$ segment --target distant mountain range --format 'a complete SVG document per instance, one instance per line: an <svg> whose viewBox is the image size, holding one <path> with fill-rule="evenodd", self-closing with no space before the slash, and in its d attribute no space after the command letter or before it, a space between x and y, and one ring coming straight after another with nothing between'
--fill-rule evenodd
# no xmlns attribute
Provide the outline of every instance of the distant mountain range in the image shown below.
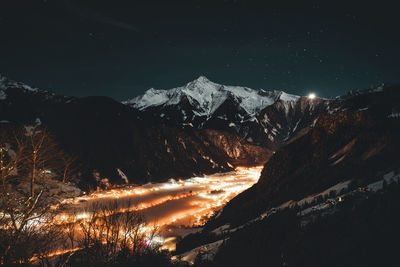
<svg viewBox="0 0 400 267"><path fill-rule="evenodd" d="M309 127L317 116L328 107L329 101L322 99L312 99L287 94L281 91L254 90L244 87L227 86L215 84L202 76L182 87L166 90L149 90L143 95L122 103L107 97L89 97L81 98L59 95L10 80L0 75L0 122L3 126L19 124L34 124L39 122L54 132L62 147L72 154L78 155L86 170L84 181L93 186L97 183L91 174L94 170L115 183L122 182L118 169L127 175L132 183L138 183L161 180L179 176L184 177L197 174L231 170L235 165L263 164L272 155L273 151L300 133L305 128Z"/></svg>
<svg viewBox="0 0 400 267"><path fill-rule="evenodd" d="M0 76L0 123L2 127L40 123L54 132L62 147L82 160L86 172L84 180L92 185L96 183L91 173L95 170L116 183L122 182L118 169L127 175L132 183L161 180L173 177L230 170L236 165L264 164L276 150L307 133L316 123L321 114L334 112L337 105L343 102L343 98L333 99L310 98L291 95L281 91L254 90L245 87L227 86L214 83L203 76L181 87L167 90L150 89L145 94L121 103L107 97L89 97L81 98L59 95L23 84ZM360 94L354 91L347 97Z"/></svg>
<svg viewBox="0 0 400 267"><path fill-rule="evenodd" d="M95 178L94 172L99 172L101 177L107 178L114 183L124 183L119 170L126 174L130 183L143 183L151 181L160 181L175 177L183 177L230 170L236 165L263 164L272 154L272 150L252 144L235 134L215 129L198 129L191 127L177 127L148 119L144 119L144 112L118 102L108 97L93 97L79 98L59 95L13 81L1 75L0 80L0 127L5 130L10 127L40 124L53 132L61 147L68 152L77 156L83 168L81 183L82 187L95 187L98 183Z"/></svg>

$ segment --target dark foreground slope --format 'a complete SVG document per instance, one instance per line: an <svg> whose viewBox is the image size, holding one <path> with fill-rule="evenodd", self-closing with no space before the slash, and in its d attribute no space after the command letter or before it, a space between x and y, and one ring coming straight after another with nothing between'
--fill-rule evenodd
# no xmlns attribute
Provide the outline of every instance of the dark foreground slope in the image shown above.
<svg viewBox="0 0 400 267"><path fill-rule="evenodd" d="M397 254L400 231L399 225L400 221L400 188L399 184L393 184L382 193L363 196L356 196L336 206L334 213L329 215L315 214L312 223L302 227L301 218L297 216L295 210L285 210L233 234L229 240L221 247L212 264L206 264L210 266L288 266L317 267L321 266L332 267L347 266L351 267L358 266L399 266L400 261Z"/></svg>

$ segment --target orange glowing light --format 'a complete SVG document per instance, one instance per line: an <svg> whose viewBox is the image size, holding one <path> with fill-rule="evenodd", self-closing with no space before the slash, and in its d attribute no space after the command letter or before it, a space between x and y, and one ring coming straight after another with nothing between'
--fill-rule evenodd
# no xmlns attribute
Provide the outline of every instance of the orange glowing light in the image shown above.
<svg viewBox="0 0 400 267"><path fill-rule="evenodd" d="M172 179L165 183L149 184L135 187L129 186L102 191L70 199L65 199L59 204L52 207L52 209L57 209L63 206L63 212L56 217L56 222L61 225L65 224L83 222L90 219L91 215L87 210L87 207L95 203L109 203L116 201L121 204L118 209L120 213L131 211L141 211L148 220L149 224L153 223L162 229L169 229L168 236L174 235L168 227L175 226L182 226L190 227L203 225L212 215L238 194L252 186L258 181L262 169L262 165L257 167L237 167L234 171L227 173L220 173L176 181ZM55 256L70 252L67 250L58 250L50 254ZM143 231L151 233L152 227L143 227ZM160 242L165 243L164 236L159 236ZM135 203L128 206L123 206L127 203ZM174 246L169 244L167 250ZM78 226L75 230L80 231Z"/></svg>

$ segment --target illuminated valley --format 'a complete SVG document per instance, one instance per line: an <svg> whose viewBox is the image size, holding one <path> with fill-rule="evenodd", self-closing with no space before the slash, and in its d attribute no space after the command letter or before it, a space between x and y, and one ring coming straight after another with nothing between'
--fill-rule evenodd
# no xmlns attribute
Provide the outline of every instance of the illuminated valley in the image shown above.
<svg viewBox="0 0 400 267"><path fill-rule="evenodd" d="M81 222L87 220L91 217L90 209L95 205L114 207L118 207L119 212L138 211L144 216L147 224L143 231L150 231L155 225L159 230L154 240L162 244L165 249L174 250L174 241L176 236L195 231L200 226L217 211L223 207L228 201L257 182L263 166L257 167L239 167L231 172L208 175L181 180L172 179L164 183L147 184L140 186L130 186L95 192L89 195L65 200L60 204L51 208L63 211L57 217L58 224L67 224L73 222Z"/></svg>

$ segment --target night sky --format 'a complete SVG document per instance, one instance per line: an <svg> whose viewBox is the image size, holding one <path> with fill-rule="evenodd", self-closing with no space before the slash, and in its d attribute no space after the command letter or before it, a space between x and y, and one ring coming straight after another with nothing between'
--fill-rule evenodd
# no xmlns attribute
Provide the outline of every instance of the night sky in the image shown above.
<svg viewBox="0 0 400 267"><path fill-rule="evenodd" d="M336 1L311 2L301 1L290 1L214 0L172 0L114 1L90 0L0 0L0 73L12 79L62 94L79 96L106 95L121 100L132 98L150 88L167 89L185 84L201 75L207 76L210 80L227 85L241 85L256 89L262 88L268 90L277 89L291 93L304 95L312 91L326 97L342 94L353 88L367 88L373 85L399 82L400 58L399 9L382 1L369 1L340 4Z"/></svg>

